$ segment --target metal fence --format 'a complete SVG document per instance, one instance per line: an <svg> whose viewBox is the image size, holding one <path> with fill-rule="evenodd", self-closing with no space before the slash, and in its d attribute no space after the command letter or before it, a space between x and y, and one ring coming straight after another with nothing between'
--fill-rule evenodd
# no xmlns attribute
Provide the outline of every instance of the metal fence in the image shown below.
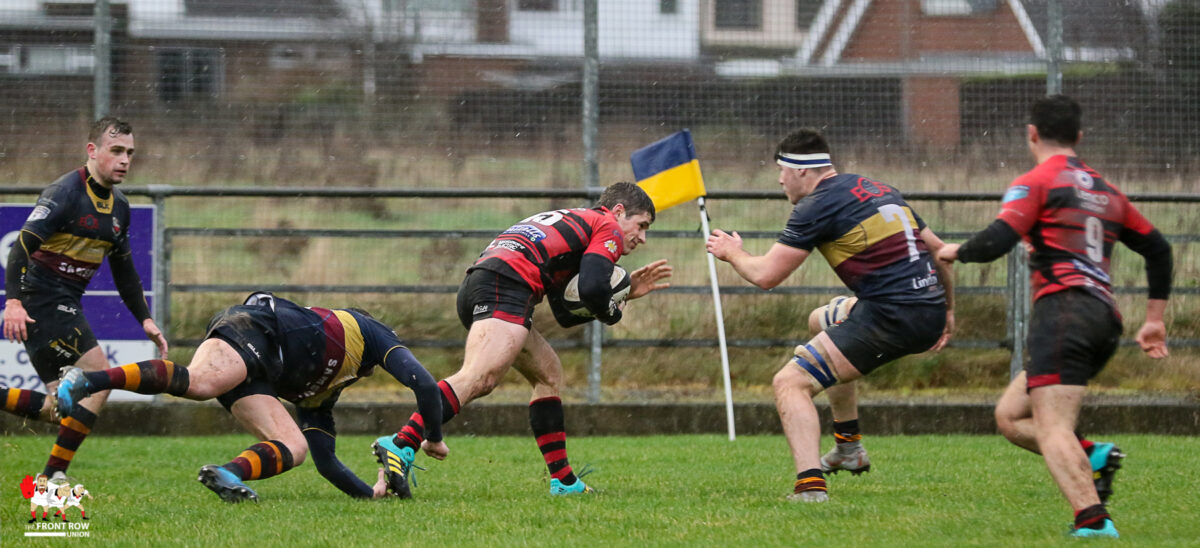
<svg viewBox="0 0 1200 548"><path fill-rule="evenodd" d="M493 187L578 188L621 177L629 151L683 126L691 128L708 170L745 169L747 157L762 160L784 133L803 124L823 128L840 152L900 170L946 162L981 172L1025 161L1019 132L1033 98L1060 88L1083 102L1089 159L1147 192L1194 191L1200 120L1200 6L1189 0L354 0L138 0L82 2L0 1L0 98L7 106L0 142L0 180L31 183L78 157L88 120L107 112L133 121L143 157L140 176L177 185L249 183L272 186L299 179L320 185L369 187ZM995 190L988 182L965 178L966 189L940 187L935 180L913 190ZM737 178L710 180L717 190L739 190Z"/></svg>

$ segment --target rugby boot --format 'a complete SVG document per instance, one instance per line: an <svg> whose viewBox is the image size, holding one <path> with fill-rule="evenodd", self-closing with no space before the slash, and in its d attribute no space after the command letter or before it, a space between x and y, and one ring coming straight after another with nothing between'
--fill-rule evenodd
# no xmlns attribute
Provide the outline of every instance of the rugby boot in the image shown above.
<svg viewBox="0 0 1200 548"><path fill-rule="evenodd" d="M820 459L821 469L824 474L834 474L841 470L849 471L853 475L857 476L865 472L869 472L871 467L869 457L859 441L849 443L839 443Z"/></svg>
<svg viewBox="0 0 1200 548"><path fill-rule="evenodd" d="M415 451L410 447L399 448L393 441L393 435L388 435L378 438L372 445L372 450L377 460L384 468L388 485L394 495L404 500L412 497L409 481L410 474L415 458Z"/></svg>
<svg viewBox="0 0 1200 548"><path fill-rule="evenodd" d="M224 502L237 503L248 500L258 503L258 497L256 492L245 484L232 472L218 465L205 465L199 470L198 481L218 495Z"/></svg>
<svg viewBox="0 0 1200 548"><path fill-rule="evenodd" d="M1106 504L1109 497L1113 494L1112 485L1116 473L1121 467L1121 461L1126 455L1112 443L1106 442L1097 442L1093 446L1089 459L1093 473L1094 484L1098 495L1102 504Z"/></svg>
<svg viewBox="0 0 1200 548"><path fill-rule="evenodd" d="M594 493L596 491L585 484L582 479L577 479L573 484L565 485L557 478L551 478L550 483L550 495L563 495L586 494Z"/></svg>
<svg viewBox="0 0 1200 548"><path fill-rule="evenodd" d="M1081 528L1072 529L1071 537L1082 538L1119 538L1119 534L1115 527L1115 525L1111 519L1105 519L1103 527L1099 529Z"/></svg>
<svg viewBox="0 0 1200 548"><path fill-rule="evenodd" d="M77 367L70 366L63 368L61 379L56 391L57 400L55 406L58 416L62 418L68 417L81 399L85 398L91 394L90 390L91 386L83 370Z"/></svg>

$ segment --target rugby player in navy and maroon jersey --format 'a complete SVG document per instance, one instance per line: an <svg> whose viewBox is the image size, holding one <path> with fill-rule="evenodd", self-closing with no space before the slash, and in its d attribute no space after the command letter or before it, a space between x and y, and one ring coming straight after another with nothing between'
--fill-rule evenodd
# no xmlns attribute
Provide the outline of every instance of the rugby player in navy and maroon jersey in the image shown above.
<svg viewBox="0 0 1200 548"><path fill-rule="evenodd" d="M457 297L459 319L468 330L464 363L459 371L439 383L442 394L442 423L451 420L466 403L490 393L510 367L516 368L533 387L529 411L532 430L551 475L550 494L558 495L592 492L574 473L567 458L563 409L559 394L563 387L562 364L552 347L532 325L533 307L546 297L559 324L568 327L592 320L567 311L561 298L565 284L578 273L580 299L595 318L610 325L622 319L622 307L613 302L610 278L616 261L646 241L646 231L655 218L655 207L649 196L635 184L623 182L608 186L592 209L563 209L531 215L497 236L468 270ZM374 449L381 460L404 462L401 471L388 467L389 481L394 485L411 466L418 445L432 458L443 459L446 455L444 446L431 445L416 415L399 433L376 439ZM671 268L662 259L631 272L630 301L670 285L659 281L671 276ZM516 360L522 350L528 353L528 359Z"/></svg>
<svg viewBox="0 0 1200 548"><path fill-rule="evenodd" d="M1015 445L1042 455L1051 475L1075 512L1075 536L1119 536L1105 507L1114 474L1124 455L1111 443L1093 443L1073 434L1088 380L1100 372L1116 350L1123 328L1113 295L1109 272L1112 249L1118 240L1145 258L1149 289L1145 321L1135 337L1138 344L1152 359L1168 356L1163 318L1172 283L1172 251L1166 239L1138 212L1118 188L1080 160L1074 150L1081 137L1081 107L1067 96L1055 95L1035 101L1026 133L1029 149L1039 165L1014 181L1006 193L997 220L963 244L947 244L937 256L941 261L988 262L1004 255L1022 239L1033 247L1030 262L1034 301L1027 346L1030 356L1024 371L1015 377L996 406L996 419L1001 432Z"/></svg>
<svg viewBox="0 0 1200 548"><path fill-rule="evenodd" d="M130 210L127 198L115 187L126 178L135 151L131 125L112 117L103 117L92 125L86 146L87 164L60 177L42 193L8 254L5 278L6 301L3 316L4 337L15 342L23 342L33 367L49 391L55 390L62 367L77 366L91 372L109 367L108 361L82 312L81 297L106 256L121 299L165 358L169 345L151 316L133 260L128 235ZM90 430L109 393L98 393L86 400L69 416L56 417L47 395L35 391L0 387L0 407L14 414L60 424L59 434L43 472L58 483Z"/></svg>
<svg viewBox="0 0 1200 548"><path fill-rule="evenodd" d="M801 344L773 380L777 407L798 473L789 501L820 502L828 499L824 474L844 470L857 474L869 470L869 462L860 441L855 395L852 381L901 356L943 348L953 330L953 307L950 272L934 260L933 253L944 245L894 188L858 175L838 173L831 162L827 141L814 129L801 129L783 139L776 150L780 186L794 208L781 236L765 255L754 256L743 250L741 236L714 229L706 246L715 257L731 264L741 277L766 290L778 285L807 259L813 249L818 248L843 282L856 295L857 303L841 297L809 314L810 329L819 321L823 328L809 343ZM823 457L820 453L820 425L812 397L827 389L833 412L836 447Z"/></svg>
<svg viewBox="0 0 1200 548"><path fill-rule="evenodd" d="M242 305L231 307L217 314L209 324L206 340L197 348L189 367L162 360L149 360L87 374L78 368L68 369L57 390L59 409L68 409L81 398L100 390L121 389L146 394L166 393L198 401L216 398L244 427L261 440L224 465L208 465L201 467L198 480L226 501L258 500L257 493L243 482L279 475L302 463L307 453L311 453L319 473L343 492L357 498L379 498L385 496L388 485L382 468L373 487L366 485L335 456L335 426L332 410L343 389L381 367L416 394L418 420L433 419L426 433L430 444L446 452L437 418L442 415L440 394L435 379L402 344L393 330L359 309L306 308L268 293L254 293ZM291 418L279 398L295 403L299 425ZM411 496L406 484L392 494L405 498Z"/></svg>

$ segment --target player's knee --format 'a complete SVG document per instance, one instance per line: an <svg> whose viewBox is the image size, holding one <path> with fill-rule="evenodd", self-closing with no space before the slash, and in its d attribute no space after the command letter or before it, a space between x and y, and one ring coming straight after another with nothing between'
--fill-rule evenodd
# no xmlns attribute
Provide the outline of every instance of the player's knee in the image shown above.
<svg viewBox="0 0 1200 548"><path fill-rule="evenodd" d="M292 467L296 467L303 463L308 453L308 445L302 436L298 438L290 438L286 440L281 440L287 447L291 454L292 460Z"/></svg>
<svg viewBox="0 0 1200 548"><path fill-rule="evenodd" d="M821 320L826 308L827 307L823 306L815 309L810 313L808 320L808 328L811 334L815 334L821 332L823 329Z"/></svg>
<svg viewBox="0 0 1200 548"><path fill-rule="evenodd" d="M794 349L794 356L787 366L777 374L774 382L780 383L803 384L811 394L815 394L837 383L838 379L832 366L832 360L819 339L814 339L807 343L799 345ZM777 392L780 387L777 383Z"/></svg>

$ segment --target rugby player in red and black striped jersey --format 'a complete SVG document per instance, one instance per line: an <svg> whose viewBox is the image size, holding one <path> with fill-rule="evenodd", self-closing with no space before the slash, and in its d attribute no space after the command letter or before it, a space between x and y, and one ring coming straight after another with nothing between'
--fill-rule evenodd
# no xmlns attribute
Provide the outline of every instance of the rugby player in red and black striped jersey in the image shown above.
<svg viewBox="0 0 1200 548"><path fill-rule="evenodd" d="M130 210L127 198L115 187L125 179L134 155L134 140L131 125L112 117L104 117L92 124L86 148L87 164L60 177L42 193L9 253L6 265L3 328L5 339L24 343L32 365L48 390L54 390L62 367L75 366L92 372L110 366L82 312L81 297L106 256L121 299L163 356L167 355L168 344L151 316L131 254L128 234ZM109 393L98 393L81 403L70 416L55 417L45 393L0 386L0 406L7 412L60 424L58 437L43 472L55 478L64 474L79 447L89 433Z"/></svg>
<svg viewBox="0 0 1200 548"><path fill-rule="evenodd" d="M439 383L442 393L442 423L451 420L466 403L490 393L511 365L531 383L530 424L551 476L550 494L572 494L592 491L573 472L567 457L563 411L560 395L563 384L562 364L552 347L532 325L533 307L546 297L558 322L566 328L592 320L567 311L561 295L568 281L577 274L580 299L594 317L610 325L621 320L623 304L614 303L610 280L616 261L646 241L646 232L655 218L655 207L649 196L635 184L623 182L608 186L592 209L565 209L543 212L526 218L497 236L468 270L457 297L458 318L468 330L463 368ZM406 471L418 446L433 458L444 459L444 446L431 446L423 429L430 427L415 416L397 435L380 437L374 447L381 460L400 459ZM629 301L670 285L660 282L671 275L671 268L662 259L632 272ZM515 360L523 349L531 359Z"/></svg>
<svg viewBox="0 0 1200 548"><path fill-rule="evenodd" d="M1014 181L1004 196L1002 210L993 223L961 245L948 243L937 257L943 261L988 262L1000 257L1022 240L1033 246L1030 262L1034 301L1027 348L1031 354L1024 371L1015 377L996 406L996 419L1003 434L1014 444L1040 455L1075 513L1075 536L1118 536L1104 504L1111 491L1111 479L1123 456L1112 443L1094 443L1073 435L1088 380L1100 372L1116 350L1123 328L1113 295L1109 271L1111 254L1117 240L1145 257L1149 289L1145 321L1136 336L1137 343L1152 359L1168 356L1163 318L1172 283L1172 251L1166 239L1142 216L1117 187L1081 161L1074 150L1082 136L1080 106L1067 96L1055 95L1035 101L1026 131L1028 146L1039 165Z"/></svg>
<svg viewBox="0 0 1200 548"><path fill-rule="evenodd" d="M257 493L243 482L279 475L302 463L310 453L320 474L345 493L356 498L381 498L389 485L382 469L374 486L367 486L335 456L335 427L332 409L345 388L381 367L416 395L418 410L416 416L433 419L426 435L431 444L445 449L440 430L441 400L436 380L402 344L394 331L362 310L304 307L267 293L254 293L244 303L219 312L209 324L206 340L200 345L188 367L163 360L150 360L89 373L73 367L65 373L57 391L59 410L68 409L81 398L101 390L118 389L147 394L165 393L199 401L216 398L238 421L261 440L224 465L206 465L200 469L199 480L226 501L257 500ZM279 399L295 403L299 425L291 417ZM394 494L406 499L410 494L406 484L392 485Z"/></svg>

